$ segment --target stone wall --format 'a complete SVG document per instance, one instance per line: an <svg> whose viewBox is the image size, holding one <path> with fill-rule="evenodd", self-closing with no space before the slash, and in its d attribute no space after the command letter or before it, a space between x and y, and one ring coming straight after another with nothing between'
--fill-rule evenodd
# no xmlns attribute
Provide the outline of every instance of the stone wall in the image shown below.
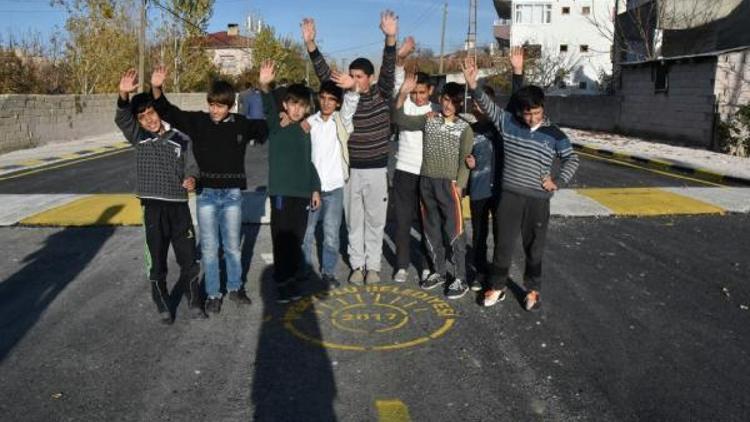
<svg viewBox="0 0 750 422"><path fill-rule="evenodd" d="M117 129L113 121L116 104L116 94L75 95L6 95L0 95L0 153L19 149L28 148L52 142L62 142L85 137L115 132ZM182 108L190 110L206 109L205 94L169 94L170 101Z"/></svg>

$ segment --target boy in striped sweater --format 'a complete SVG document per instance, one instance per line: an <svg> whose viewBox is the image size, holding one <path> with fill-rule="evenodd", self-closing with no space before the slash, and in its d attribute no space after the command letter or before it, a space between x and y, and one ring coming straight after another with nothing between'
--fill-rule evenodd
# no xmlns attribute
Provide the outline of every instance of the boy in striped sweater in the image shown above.
<svg viewBox="0 0 750 422"><path fill-rule="evenodd" d="M464 63L463 72L473 99L477 102L481 110L494 122L504 141L504 157L502 181L502 194L496 211L499 224L488 288L484 293L483 306L491 306L503 298L515 242L520 231L526 259L524 274L524 282L527 293L523 304L527 311L539 310L541 304L540 297L542 258L549 219L550 199L559 186L571 180L579 164L577 154L573 151L570 140L558 127L550 123L544 113L544 94L541 88L534 86L527 86L517 91L510 100L517 105L515 113L510 113L497 106L491 98L477 86L477 66L468 56ZM552 164L556 158L560 160L560 168L556 175L552 175Z"/></svg>
<svg viewBox="0 0 750 422"><path fill-rule="evenodd" d="M349 262L352 269L349 279L350 284L376 283L380 281L379 271L381 266L382 246L388 204L387 166L389 149L391 116L390 103L393 93L396 56L396 35L398 31L398 19L392 11L385 11L381 14L380 28L385 36L385 44L379 78L376 85L370 85L375 81L373 64L365 58L357 58L349 65L349 73L356 83L360 98L353 120L354 129L347 144L350 161L350 176L344 188L344 209L348 235L348 248ZM315 42L316 31L314 21L308 17L301 22L303 38L317 75L321 82L331 79L331 71Z"/></svg>

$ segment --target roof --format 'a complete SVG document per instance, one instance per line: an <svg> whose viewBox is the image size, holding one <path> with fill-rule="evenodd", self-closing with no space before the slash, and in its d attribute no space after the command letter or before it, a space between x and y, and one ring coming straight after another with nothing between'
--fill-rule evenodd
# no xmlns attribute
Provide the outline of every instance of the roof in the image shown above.
<svg viewBox="0 0 750 422"><path fill-rule="evenodd" d="M660 62L675 61L705 58L716 57L721 55L738 51L750 50L750 45L744 46L728 49L689 55L685 55L668 57L660 57L653 59L639 61L623 62L619 64L622 66L629 66Z"/></svg>
<svg viewBox="0 0 750 422"><path fill-rule="evenodd" d="M211 33L201 39L205 43L204 48L222 49L235 48L248 48L253 47L254 39L240 35L232 36L228 35L227 31L223 31L219 32Z"/></svg>

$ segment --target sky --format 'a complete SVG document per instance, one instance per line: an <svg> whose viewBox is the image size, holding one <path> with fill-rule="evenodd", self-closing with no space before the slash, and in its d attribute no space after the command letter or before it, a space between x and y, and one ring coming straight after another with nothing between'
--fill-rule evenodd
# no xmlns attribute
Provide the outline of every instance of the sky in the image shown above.
<svg viewBox="0 0 750 422"><path fill-rule="evenodd" d="M248 14L253 13L262 17L266 23L274 27L278 35L288 35L301 40L299 24L304 17L311 17L316 20L319 46L322 52L337 59L349 61L359 56L372 57L381 54L384 37L378 28L380 10L393 9L399 17L400 38L410 35L415 37L418 47L431 49L437 54L440 49L440 36L443 4L448 2L448 16L446 26L445 51L450 52L462 48L468 31L468 0L401 0L397 1L379 0L216 0L208 32L224 31L228 23L238 23L243 26ZM51 7L48 0L0 0L0 39L7 40L10 34L18 38L30 33L38 33L45 40L56 28L63 30L66 14L60 7ZM479 46L492 42L492 23L496 16L491 0L478 0L477 23L477 38ZM151 6L148 13L152 16L162 13L158 8Z"/></svg>

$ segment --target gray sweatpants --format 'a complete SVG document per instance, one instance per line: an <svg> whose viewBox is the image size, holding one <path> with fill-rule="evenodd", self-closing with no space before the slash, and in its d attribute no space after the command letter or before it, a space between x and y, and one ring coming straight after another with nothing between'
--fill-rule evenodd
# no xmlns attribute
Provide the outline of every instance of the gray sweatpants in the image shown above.
<svg viewBox="0 0 750 422"><path fill-rule="evenodd" d="M351 169L349 179L344 188L344 206L345 218L348 231L348 252L350 265L354 269L362 267L368 270L379 271L381 267L382 245L386 220L388 200L387 168L377 168L375 169Z"/></svg>

